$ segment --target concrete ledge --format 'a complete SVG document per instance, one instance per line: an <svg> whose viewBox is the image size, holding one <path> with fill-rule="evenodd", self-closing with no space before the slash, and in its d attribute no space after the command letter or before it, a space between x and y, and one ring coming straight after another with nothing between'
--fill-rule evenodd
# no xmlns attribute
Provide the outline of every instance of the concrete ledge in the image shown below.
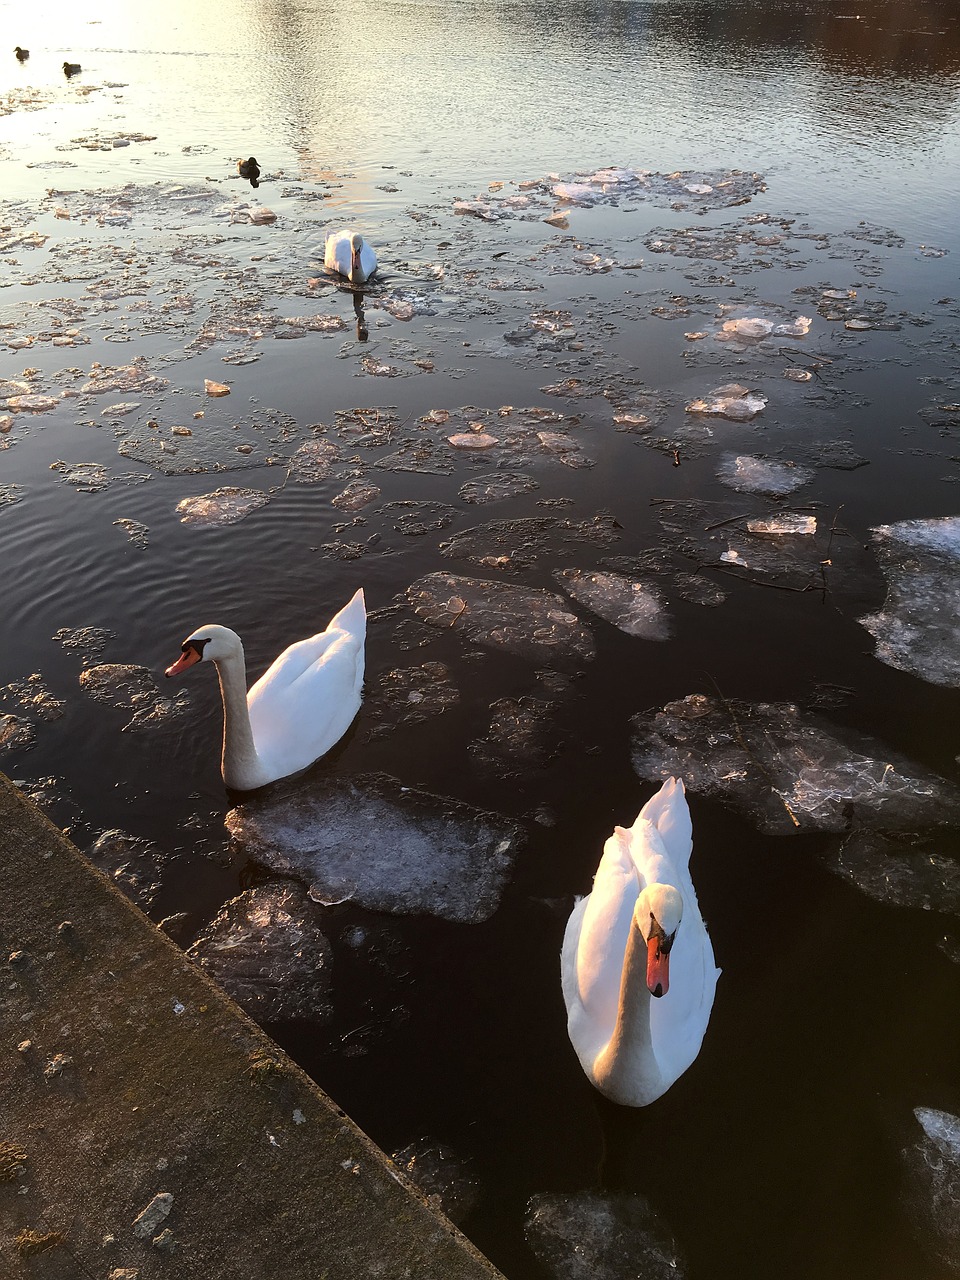
<svg viewBox="0 0 960 1280"><path fill-rule="evenodd" d="M116 1271L120 1280L361 1280L365 1277L430 1280L495 1280L501 1274L404 1180L379 1150L289 1059L0 774L0 1275L45 1280L106 1280Z"/></svg>

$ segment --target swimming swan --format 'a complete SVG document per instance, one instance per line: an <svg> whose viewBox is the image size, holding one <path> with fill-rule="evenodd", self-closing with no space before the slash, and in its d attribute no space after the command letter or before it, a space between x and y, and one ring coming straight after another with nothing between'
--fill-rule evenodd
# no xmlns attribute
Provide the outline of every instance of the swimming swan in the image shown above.
<svg viewBox="0 0 960 1280"><path fill-rule="evenodd" d="M324 631L287 647L247 693L243 646L238 635L224 626L208 625L198 628L182 644L180 658L165 671L172 677L198 662L211 659L217 667L223 704L224 720L221 772L227 788L249 791L304 769L332 748L350 726L360 706L363 679L366 620L364 594L361 588L330 622Z"/></svg>
<svg viewBox="0 0 960 1280"><path fill-rule="evenodd" d="M377 271L377 256L373 249L358 232L346 228L328 235L325 242L324 261L325 268L337 272L355 284L363 284Z"/></svg>
<svg viewBox="0 0 960 1280"><path fill-rule="evenodd" d="M577 902L566 926L561 956L562 988L568 1014L568 1033L584 1070L598 1090L619 1104L644 1107L665 1093L697 1057L708 1023L719 973L688 869L692 845L692 826L682 781L670 778L643 807L631 830L618 827L606 842L591 893Z"/></svg>

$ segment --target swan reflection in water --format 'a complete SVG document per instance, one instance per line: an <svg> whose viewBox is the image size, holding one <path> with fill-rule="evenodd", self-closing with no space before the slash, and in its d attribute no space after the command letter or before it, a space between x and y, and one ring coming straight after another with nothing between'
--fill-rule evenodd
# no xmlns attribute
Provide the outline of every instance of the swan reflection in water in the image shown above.
<svg viewBox="0 0 960 1280"><path fill-rule="evenodd" d="M618 826L606 842L590 894L578 901L566 925L561 957L562 990L567 1009L569 1036L586 1075L602 1094L621 1105L644 1107L664 1094L697 1057L707 1028L718 976L712 945L700 912L688 865L692 849L692 826L682 781L670 777L642 809L630 830Z"/></svg>
<svg viewBox="0 0 960 1280"><path fill-rule="evenodd" d="M353 303L356 320L356 337L359 342L367 342L369 335L364 313L363 300L363 292L356 289L353 293Z"/></svg>

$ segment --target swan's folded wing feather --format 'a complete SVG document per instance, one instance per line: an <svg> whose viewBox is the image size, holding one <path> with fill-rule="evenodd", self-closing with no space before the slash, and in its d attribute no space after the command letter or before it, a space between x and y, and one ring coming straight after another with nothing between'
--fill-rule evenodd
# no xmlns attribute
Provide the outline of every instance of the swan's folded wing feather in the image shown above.
<svg viewBox="0 0 960 1280"><path fill-rule="evenodd" d="M634 863L625 837L627 833L618 828L616 833L607 840L590 895L585 901L576 950L576 985L580 1000L589 1016L600 1025L612 1028L616 1018L621 974L636 900L640 887Z"/></svg>

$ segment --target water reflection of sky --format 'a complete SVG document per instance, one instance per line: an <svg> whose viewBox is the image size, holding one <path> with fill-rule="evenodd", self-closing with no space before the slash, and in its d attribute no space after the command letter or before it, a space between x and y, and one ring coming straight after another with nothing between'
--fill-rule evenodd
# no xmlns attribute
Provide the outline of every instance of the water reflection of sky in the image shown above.
<svg viewBox="0 0 960 1280"><path fill-rule="evenodd" d="M948 227L951 199L946 178L957 159L960 35L953 5L860 4L848 15L838 5L657 3L531 5L493 4L343 6L308 3L233 3L214 8L182 3L137 12L124 4L101 3L80 15L72 5L40 5L26 18L8 5L8 27L34 50L24 67L9 58L2 73L6 86L51 83L57 97L45 110L0 121L0 137L55 146L102 110L160 138L182 175L201 175L223 155L261 153L273 167L309 174L342 165L395 165L475 183L610 162L650 167L737 165L776 173L781 195L815 194L819 207L842 210L854 193L868 216L879 210ZM123 83L78 103L58 70L64 55L86 64L81 83ZM202 142L214 150L200 158L182 155L181 148Z"/></svg>

